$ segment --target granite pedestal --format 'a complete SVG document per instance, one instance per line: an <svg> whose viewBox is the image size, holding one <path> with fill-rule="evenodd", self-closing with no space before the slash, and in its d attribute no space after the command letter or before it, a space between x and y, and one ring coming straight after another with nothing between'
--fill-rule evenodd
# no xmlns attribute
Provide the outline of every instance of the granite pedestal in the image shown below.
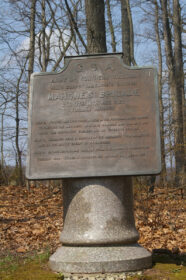
<svg viewBox="0 0 186 280"><path fill-rule="evenodd" d="M55 271L67 273L99 273L137 271L147 268L151 266L151 254L137 243L139 236L135 226L133 211L132 177L120 176L118 177L81 178L65 179L63 183L64 191L64 227L60 239L63 245L50 257L49 263L51 268Z"/></svg>

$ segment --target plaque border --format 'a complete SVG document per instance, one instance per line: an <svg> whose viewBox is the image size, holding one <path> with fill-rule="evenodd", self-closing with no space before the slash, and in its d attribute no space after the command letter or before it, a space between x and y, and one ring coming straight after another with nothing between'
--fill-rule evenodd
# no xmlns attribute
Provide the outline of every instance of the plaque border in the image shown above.
<svg viewBox="0 0 186 280"><path fill-rule="evenodd" d="M31 74L30 85L29 107L28 112L28 144L26 162L26 170L25 174L27 179L34 180L60 179L67 178L95 177L116 176L128 176L151 175L156 175L160 174L162 168L161 157L161 148L160 125L159 101L158 88L158 77L157 68L153 66L129 66L123 63L123 53L104 53L102 54L81 55L79 56L64 56L64 67L58 72L36 72ZM134 172L130 171L123 174L123 172L119 172L116 174L112 174L111 171L107 172L107 171L99 173L95 175L75 176L69 175L62 175L50 176L52 175L45 176L35 175L31 174L30 170L31 168L30 164L31 160L31 152L29 147L31 146L31 124L33 108L32 102L34 93L34 86L33 88L34 78L37 76L57 75L63 73L67 69L70 62L72 60L82 59L83 60L87 58L92 59L96 57L113 57L113 56L120 60L124 68L134 70L153 69L154 71L155 98L156 130L156 149L158 165L158 169L152 169L147 172L139 171Z"/></svg>

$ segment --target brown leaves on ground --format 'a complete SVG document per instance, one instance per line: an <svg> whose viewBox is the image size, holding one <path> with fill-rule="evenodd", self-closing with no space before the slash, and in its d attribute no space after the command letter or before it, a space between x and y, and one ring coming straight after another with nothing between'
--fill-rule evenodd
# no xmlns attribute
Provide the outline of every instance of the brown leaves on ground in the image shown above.
<svg viewBox="0 0 186 280"><path fill-rule="evenodd" d="M62 194L60 188L56 187L51 189L45 186L41 185L38 187L31 187L30 191L23 187L5 186L0 186L0 247L2 252L11 252L24 253L36 250L41 251L48 246L54 250L60 245L59 238L60 232L62 228ZM171 188L156 188L154 194L149 194L147 190L143 189L136 189L135 194L135 204L136 224L141 236L139 243L150 250L161 248L166 248L178 252L182 252L186 251L186 242L185 213L186 207L185 200L181 198L179 191Z"/></svg>
<svg viewBox="0 0 186 280"><path fill-rule="evenodd" d="M62 226L62 195L60 189L57 188L52 190L42 185L39 187L31 187L30 191L23 187L5 186L0 188L0 247L3 252L8 251L20 253L24 253L28 251L39 250L48 247L56 248L59 244L59 236Z"/></svg>
<svg viewBox="0 0 186 280"><path fill-rule="evenodd" d="M135 207L136 225L138 230L140 234L140 238L139 243L145 247L150 250L164 248L170 250L174 253L185 252L186 250L186 226L185 228L186 220L186 200L181 197L180 189L166 188L155 188L154 193L150 194L146 188L146 192L143 186L143 191L137 190L137 193L135 190Z"/></svg>

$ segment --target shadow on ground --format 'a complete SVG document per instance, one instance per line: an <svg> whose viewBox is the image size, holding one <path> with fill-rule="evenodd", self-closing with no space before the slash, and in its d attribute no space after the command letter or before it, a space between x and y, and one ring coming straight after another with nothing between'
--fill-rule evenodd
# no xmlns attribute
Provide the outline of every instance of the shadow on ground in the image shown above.
<svg viewBox="0 0 186 280"><path fill-rule="evenodd" d="M186 278L186 254L174 254L170 251L165 249L165 250L161 249L161 251L155 250L154 249L153 256L153 266L152 268L145 271L143 273L141 276L134 276L129 278L129 279L134 280L140 279L141 280L185 280Z"/></svg>

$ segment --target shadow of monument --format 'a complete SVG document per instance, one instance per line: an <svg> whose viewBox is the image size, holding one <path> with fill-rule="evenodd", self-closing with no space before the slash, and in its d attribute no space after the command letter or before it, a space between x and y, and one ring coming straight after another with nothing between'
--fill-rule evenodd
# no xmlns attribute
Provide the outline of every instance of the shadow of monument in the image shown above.
<svg viewBox="0 0 186 280"><path fill-rule="evenodd" d="M154 249L152 253L152 259L153 267L156 263L169 264L174 264L179 265L186 266L186 253L174 253L171 251L167 249Z"/></svg>

